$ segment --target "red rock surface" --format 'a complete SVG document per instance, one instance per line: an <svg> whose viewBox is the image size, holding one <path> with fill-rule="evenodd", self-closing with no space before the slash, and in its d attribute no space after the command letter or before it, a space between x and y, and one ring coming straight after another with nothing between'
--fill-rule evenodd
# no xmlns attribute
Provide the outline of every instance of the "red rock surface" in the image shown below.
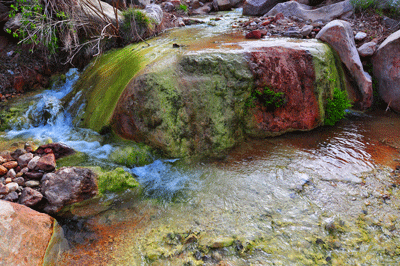
<svg viewBox="0 0 400 266"><path fill-rule="evenodd" d="M257 123L255 131L256 135L261 134L267 134L282 133L286 131L299 130L307 130L312 129L320 125L321 121L318 103L314 93L314 88L315 74L313 68L312 56L303 51L275 47L265 48L261 51L251 53L251 68L253 72L257 83L256 85L258 89L262 90L267 87L276 92L283 92L286 102L285 106L270 110L258 103L254 111L254 117Z"/></svg>
<svg viewBox="0 0 400 266"><path fill-rule="evenodd" d="M56 161L55 156L53 153L50 153L45 155L40 158L36 165L36 169L38 170L42 170L48 172L52 171L55 169L56 165Z"/></svg>
<svg viewBox="0 0 400 266"><path fill-rule="evenodd" d="M247 33L245 37L248 39L259 39L263 36L261 36L261 31L259 30L255 30L253 31L252 31L248 33Z"/></svg>
<svg viewBox="0 0 400 266"><path fill-rule="evenodd" d="M25 206L0 200L0 217L1 221L0 226L0 265L22 265L20 266L42 265L45 253L53 232L54 220L51 216L33 210Z"/></svg>
<svg viewBox="0 0 400 266"><path fill-rule="evenodd" d="M8 161L10 162L3 163L2 166L8 169L12 169L18 166L18 165L17 161Z"/></svg>

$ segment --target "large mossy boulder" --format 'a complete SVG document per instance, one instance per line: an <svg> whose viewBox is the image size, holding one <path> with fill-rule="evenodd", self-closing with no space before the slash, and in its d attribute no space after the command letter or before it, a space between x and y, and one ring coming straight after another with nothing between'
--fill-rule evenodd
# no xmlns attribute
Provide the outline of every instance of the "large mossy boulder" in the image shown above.
<svg viewBox="0 0 400 266"><path fill-rule="evenodd" d="M316 41L297 42L289 40L276 40L274 41L256 41L241 43L241 48L229 51L216 49L201 52L190 51L165 57L154 64L149 65L127 85L119 100L111 120L112 129L123 137L147 144L160 149L169 156L176 157L199 155L217 157L224 156L227 150L248 136L260 137L273 136L296 130L310 130L324 123L326 98L331 98L334 88L344 89L344 81L340 63L334 53L328 46ZM275 104L278 94L281 98L281 106Z"/></svg>
<svg viewBox="0 0 400 266"><path fill-rule="evenodd" d="M296 130L310 130L324 124L327 99L332 99L334 88L345 89L342 67L337 55L329 46L316 40L303 40L281 39L252 41L243 39L242 42L215 44L215 38L204 38L189 42L178 49L174 48L172 43L156 43L157 39L147 48L142 45L130 46L111 52L100 58L86 70L77 84L74 97L82 99L75 102L77 109L86 111L76 119L83 120L83 125L100 132L111 129L121 137L146 144L163 152L166 156L173 157L202 156L223 157L230 148L248 137L262 137L273 136ZM83 101L87 104L84 110L80 107ZM137 164L128 159L127 163ZM131 157L137 161L137 156Z"/></svg>

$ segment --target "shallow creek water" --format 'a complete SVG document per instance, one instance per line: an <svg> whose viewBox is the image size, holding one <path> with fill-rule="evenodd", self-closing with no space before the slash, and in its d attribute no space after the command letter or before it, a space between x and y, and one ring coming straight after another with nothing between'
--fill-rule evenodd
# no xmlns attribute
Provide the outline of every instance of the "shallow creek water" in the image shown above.
<svg viewBox="0 0 400 266"><path fill-rule="evenodd" d="M67 232L73 245L63 255L59 265L73 265L92 262L101 265L215 265L359 265L397 265L400 260L400 225L398 221L400 198L397 182L390 173L400 155L395 147L398 136L400 128L400 118L392 114L375 113L352 115L336 127L321 128L311 132L294 133L272 139L260 140L250 140L233 150L225 160L191 164L183 166L176 162L160 164L159 161L147 167L132 169L146 187L147 196L141 199L129 200L129 193L117 200L110 210L84 220L80 228ZM174 197L168 197L164 191L174 192Z"/></svg>
<svg viewBox="0 0 400 266"><path fill-rule="evenodd" d="M352 113L335 127L323 127L310 132L291 133L279 137L260 140L248 140L231 151L226 159L217 161L189 162L181 160L157 160L146 166L127 169L135 175L144 188L143 196L139 197L129 191L119 195L105 195L113 202L106 211L84 218L75 217L61 222L68 242L59 252L52 253L52 261L57 265L398 265L400 261L400 200L399 181L391 173L400 161L400 116L390 113L376 111L372 113ZM47 92L57 104L47 107L40 104L43 95L36 98L39 102L36 106L47 114L45 121L30 118L28 109L26 119L12 131L7 132L6 138L62 141L82 152L88 153L96 165L96 158L105 159L113 148L111 144L104 145L102 137L91 131L74 127L67 106L58 109L59 100L68 92L69 87L63 87L57 97L58 90ZM166 35L166 42L173 42L175 37L173 32ZM54 107L58 110L54 114L47 115ZM199 33L199 28L193 26L192 31ZM211 35L217 45L221 41ZM199 49L204 49L199 40Z"/></svg>

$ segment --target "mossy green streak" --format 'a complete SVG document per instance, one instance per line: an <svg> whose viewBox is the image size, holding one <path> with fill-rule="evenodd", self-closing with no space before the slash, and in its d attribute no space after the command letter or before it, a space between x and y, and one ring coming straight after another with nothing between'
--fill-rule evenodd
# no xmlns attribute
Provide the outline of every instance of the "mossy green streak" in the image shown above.
<svg viewBox="0 0 400 266"><path fill-rule="evenodd" d="M108 125L110 119L121 93L129 82L136 74L140 70L142 61L140 55L131 45L119 50L112 51L93 61L89 67L84 73L76 85L74 94L81 90L85 99L90 99L87 103L83 117L83 126L87 127L96 131L100 131L104 126Z"/></svg>

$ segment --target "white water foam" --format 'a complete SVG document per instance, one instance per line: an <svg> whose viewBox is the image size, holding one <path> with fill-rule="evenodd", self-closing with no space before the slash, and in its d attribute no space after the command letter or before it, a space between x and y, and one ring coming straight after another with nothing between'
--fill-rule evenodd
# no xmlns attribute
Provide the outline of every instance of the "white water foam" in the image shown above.
<svg viewBox="0 0 400 266"><path fill-rule="evenodd" d="M11 131L6 132L6 137L10 139L17 138L31 138L40 142L45 142L50 139L54 142L61 142L73 148L78 151L86 153L91 156L101 159L106 159L113 149L112 145L101 145L100 141L95 139L101 139L101 137L97 132L87 129L78 128L73 125L73 119L67 109L63 105L62 99L72 91L74 85L79 78L79 74L78 70L74 68L69 70L66 76L66 81L64 85L59 88L55 87L40 94L34 97L36 103L30 106L23 116ZM67 107L70 107L82 95L78 92Z"/></svg>

